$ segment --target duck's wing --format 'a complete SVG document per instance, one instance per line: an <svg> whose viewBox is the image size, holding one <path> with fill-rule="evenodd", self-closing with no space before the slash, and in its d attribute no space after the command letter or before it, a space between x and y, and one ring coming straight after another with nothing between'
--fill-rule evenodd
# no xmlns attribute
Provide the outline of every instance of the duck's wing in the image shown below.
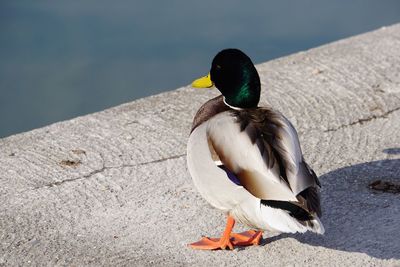
<svg viewBox="0 0 400 267"><path fill-rule="evenodd" d="M210 149L214 155L217 155L224 166L237 176L240 182L250 193L259 198L265 200L271 205L287 205L287 202L294 203L309 212L320 214L320 209L318 187L320 185L317 176L304 160L302 154L296 130L284 116L277 112L267 108L258 108L247 110L239 110L224 112L215 117L209 124L207 131Z"/></svg>

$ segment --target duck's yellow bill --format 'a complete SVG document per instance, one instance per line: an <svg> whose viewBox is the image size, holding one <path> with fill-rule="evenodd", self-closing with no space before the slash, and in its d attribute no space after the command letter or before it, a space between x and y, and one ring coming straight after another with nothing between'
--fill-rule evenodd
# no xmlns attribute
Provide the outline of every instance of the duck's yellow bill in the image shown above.
<svg viewBox="0 0 400 267"><path fill-rule="evenodd" d="M210 74L208 74L205 76L200 78L193 81L192 83L192 87L197 88L211 88L213 86L213 82L211 81Z"/></svg>

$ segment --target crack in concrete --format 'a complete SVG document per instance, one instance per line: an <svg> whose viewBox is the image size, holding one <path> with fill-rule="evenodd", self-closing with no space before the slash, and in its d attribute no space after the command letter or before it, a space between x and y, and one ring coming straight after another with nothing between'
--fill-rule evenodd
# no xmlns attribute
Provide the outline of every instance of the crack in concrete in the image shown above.
<svg viewBox="0 0 400 267"><path fill-rule="evenodd" d="M34 190L37 190L46 187L52 187L59 186L63 184L83 179L89 178L99 173L101 173L105 171L105 170L123 168L130 167L134 167L146 165L154 163L157 163L162 162L167 160L180 158L186 155L187 154L179 154L181 155L177 155L156 160L134 164L123 164L119 166L107 166L103 165L100 169L94 170L89 173L79 177L68 179L67 179L46 184L42 186L34 188Z"/></svg>
<svg viewBox="0 0 400 267"><path fill-rule="evenodd" d="M34 190L37 190L46 187L52 187L59 186L63 184L71 182L82 179L88 178L98 173L100 173L107 169L113 168L117 168L115 167L109 167L103 166L103 167L97 170L92 171L89 173L85 175L81 176L75 178L67 179L60 181L53 182L37 187L34 188Z"/></svg>
<svg viewBox="0 0 400 267"><path fill-rule="evenodd" d="M378 115L373 115L366 118L362 118L348 124L344 124L339 126L335 128L327 128L329 129L322 131L325 132L334 132L344 128L350 127L356 125L361 125L365 123L365 122L369 122L374 120L377 119L385 118L392 113L400 110L400 106L396 108L392 109L382 114Z"/></svg>
<svg viewBox="0 0 400 267"><path fill-rule="evenodd" d="M147 162L136 164L132 166L127 165L129 166L127 167L139 166L155 163L161 162L171 159L175 159L180 158L187 155L186 154L186 153L182 154L181 154L165 158L162 158L160 159ZM125 167L124 164L123 167Z"/></svg>

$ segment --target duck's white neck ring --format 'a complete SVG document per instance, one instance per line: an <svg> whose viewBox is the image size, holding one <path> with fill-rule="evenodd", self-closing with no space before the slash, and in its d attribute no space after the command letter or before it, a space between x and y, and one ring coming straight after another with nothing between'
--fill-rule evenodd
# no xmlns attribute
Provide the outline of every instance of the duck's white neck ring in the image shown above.
<svg viewBox="0 0 400 267"><path fill-rule="evenodd" d="M225 96L223 96L223 100L224 104L231 108L235 110L243 110L243 108L235 107L228 104L225 99Z"/></svg>

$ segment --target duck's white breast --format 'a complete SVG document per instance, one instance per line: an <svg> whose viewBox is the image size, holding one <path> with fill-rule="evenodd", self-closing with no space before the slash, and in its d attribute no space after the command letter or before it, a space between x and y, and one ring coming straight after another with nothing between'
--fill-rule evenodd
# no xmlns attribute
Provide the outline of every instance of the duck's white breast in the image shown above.
<svg viewBox="0 0 400 267"><path fill-rule="evenodd" d="M226 172L217 166L213 160L209 149L207 137L207 122L197 127L190 135L187 148L187 162L189 171L196 187L202 196L213 206L227 212L231 210L239 204L250 198L254 197L241 186L237 185L228 178Z"/></svg>

